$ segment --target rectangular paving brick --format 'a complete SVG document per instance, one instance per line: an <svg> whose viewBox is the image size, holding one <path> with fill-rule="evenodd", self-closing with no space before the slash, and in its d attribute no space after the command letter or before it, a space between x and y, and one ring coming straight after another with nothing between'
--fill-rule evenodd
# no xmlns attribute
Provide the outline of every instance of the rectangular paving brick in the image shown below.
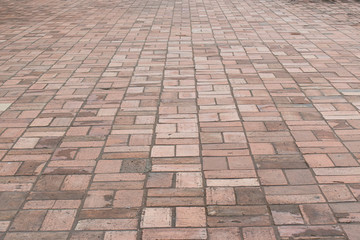
<svg viewBox="0 0 360 240"><path fill-rule="evenodd" d="M76 226L76 230L123 230L136 229L137 225L137 221L134 219L89 219L85 220L79 220Z"/></svg>
<svg viewBox="0 0 360 240"><path fill-rule="evenodd" d="M144 240L157 239L207 239L207 235L206 230L205 228L170 228L168 229L147 229L143 230L143 234L142 235Z"/></svg>
<svg viewBox="0 0 360 240"><path fill-rule="evenodd" d="M222 239L264 240L281 239L357 239L360 219L360 130L359 7L354 1L336 1L331 4L321 1L296 1L295 5L284 1L235 0L101 1L23 1L19 5L10 0L2 0L0 12L0 239Z"/></svg>
<svg viewBox="0 0 360 240"><path fill-rule="evenodd" d="M152 228L171 227L172 225L172 209L168 208L145 208L142 215L141 226L143 228Z"/></svg>

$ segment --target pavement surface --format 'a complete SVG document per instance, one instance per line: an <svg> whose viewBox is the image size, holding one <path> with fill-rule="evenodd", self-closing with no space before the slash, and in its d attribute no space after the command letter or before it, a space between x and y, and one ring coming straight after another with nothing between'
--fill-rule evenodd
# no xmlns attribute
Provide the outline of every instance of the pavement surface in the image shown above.
<svg viewBox="0 0 360 240"><path fill-rule="evenodd" d="M0 239L11 240L63 239L74 240L192 239L245 240L301 239L360 239L360 2L338 1L334 3L324 1L250 0L0 0Z"/></svg>

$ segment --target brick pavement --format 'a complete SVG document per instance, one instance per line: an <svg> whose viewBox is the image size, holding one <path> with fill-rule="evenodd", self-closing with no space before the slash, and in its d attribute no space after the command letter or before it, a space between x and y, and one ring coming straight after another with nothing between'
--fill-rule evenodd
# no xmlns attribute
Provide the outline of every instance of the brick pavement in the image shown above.
<svg viewBox="0 0 360 240"><path fill-rule="evenodd" d="M241 239L245 240L298 239L360 239L360 8L360 3L345 1L335 3L275 0L156 0L1 0L0 8L0 240L50 239L88 240L97 239L115 240L150 239Z"/></svg>

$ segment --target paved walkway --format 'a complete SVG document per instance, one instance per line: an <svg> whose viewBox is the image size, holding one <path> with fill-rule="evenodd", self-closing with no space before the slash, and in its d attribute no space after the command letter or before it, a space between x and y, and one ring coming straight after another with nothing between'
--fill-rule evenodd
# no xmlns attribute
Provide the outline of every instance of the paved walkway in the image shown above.
<svg viewBox="0 0 360 240"><path fill-rule="evenodd" d="M277 0L0 0L0 239L12 240L65 239L107 240L166 239L270 240L275 239L360 239L360 3L343 1L338 3Z"/></svg>

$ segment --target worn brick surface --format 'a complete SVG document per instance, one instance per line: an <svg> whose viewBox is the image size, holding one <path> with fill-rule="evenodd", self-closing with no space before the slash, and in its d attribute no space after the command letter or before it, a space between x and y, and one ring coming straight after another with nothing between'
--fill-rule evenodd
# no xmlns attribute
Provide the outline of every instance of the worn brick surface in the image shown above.
<svg viewBox="0 0 360 240"><path fill-rule="evenodd" d="M301 239L360 239L360 36L360 6L358 1L248 0L41 0L0 0L0 239L11 240L22 239L100 239L111 240L152 239L240 239L244 240Z"/></svg>

